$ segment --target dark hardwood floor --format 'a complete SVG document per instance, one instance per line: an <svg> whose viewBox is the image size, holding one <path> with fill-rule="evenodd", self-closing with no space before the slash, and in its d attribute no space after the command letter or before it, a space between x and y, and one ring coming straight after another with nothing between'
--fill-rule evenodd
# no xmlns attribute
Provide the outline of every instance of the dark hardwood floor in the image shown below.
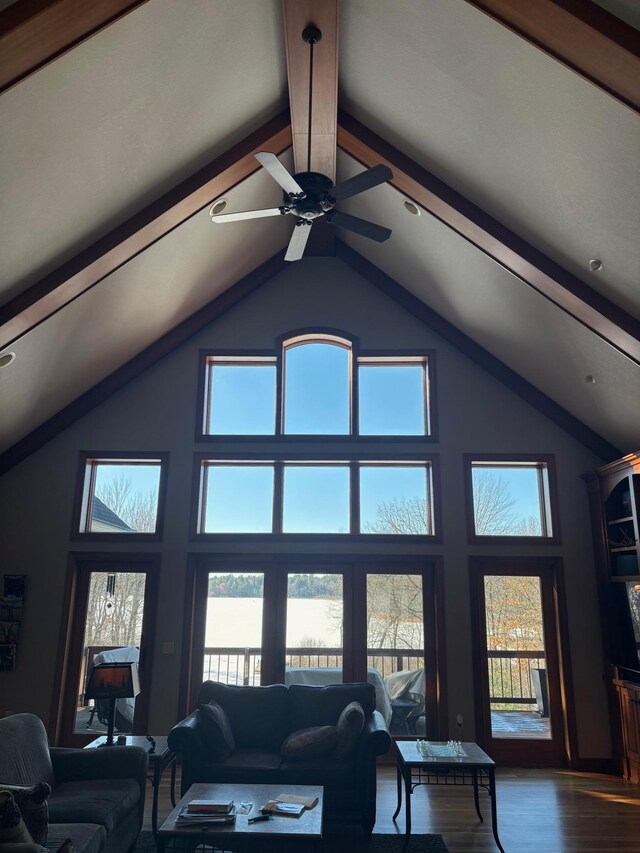
<svg viewBox="0 0 640 853"><path fill-rule="evenodd" d="M640 853L640 787L611 776L565 770L531 769L505 769L497 771L497 795L499 834L506 853L636 853ZM496 853L497 849L492 836L487 794L481 794L481 806L486 823L480 824L475 813L471 788L423 787L415 790L412 801L413 832L441 833L451 853ZM396 780L394 767L384 766L378 770L378 792L376 833L404 832L404 809L400 814L397 828L391 819L396 803ZM162 820L170 810L168 772L161 785L159 815ZM144 827L150 829L152 792L149 784Z"/></svg>

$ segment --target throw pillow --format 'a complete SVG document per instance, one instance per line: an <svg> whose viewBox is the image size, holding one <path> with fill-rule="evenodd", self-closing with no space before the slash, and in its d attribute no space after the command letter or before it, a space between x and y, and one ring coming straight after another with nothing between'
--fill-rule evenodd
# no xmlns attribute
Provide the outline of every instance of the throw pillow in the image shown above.
<svg viewBox="0 0 640 853"><path fill-rule="evenodd" d="M20 843L33 844L33 840L23 821L20 811L11 793L6 790L0 793L0 843L9 843L16 844Z"/></svg>
<svg viewBox="0 0 640 853"><path fill-rule="evenodd" d="M355 701L348 704L341 713L336 725L336 729L338 736L338 744L335 757L339 760L343 760L347 758L353 750L362 732L364 725L365 715L362 705Z"/></svg>
<svg viewBox="0 0 640 853"><path fill-rule="evenodd" d="M0 783L0 791L6 791L11 793L20 811L25 824L34 842L41 845L46 845L48 833L48 798L51 793L51 788L47 783L43 782L32 786L19 786Z"/></svg>
<svg viewBox="0 0 640 853"><path fill-rule="evenodd" d="M58 849L55 853L75 853L75 849L71 840L71 838L67 838L63 843Z"/></svg>
<svg viewBox="0 0 640 853"><path fill-rule="evenodd" d="M199 706L200 720L204 741L212 759L221 761L226 759L235 749L235 741L228 717L223 708L216 701L212 701L208 704L203 704Z"/></svg>
<svg viewBox="0 0 640 853"><path fill-rule="evenodd" d="M324 755L332 751L338 742L338 735L335 726L322 726L302 729L294 732L287 737L283 743L281 749L282 755L290 760L299 760L316 758Z"/></svg>

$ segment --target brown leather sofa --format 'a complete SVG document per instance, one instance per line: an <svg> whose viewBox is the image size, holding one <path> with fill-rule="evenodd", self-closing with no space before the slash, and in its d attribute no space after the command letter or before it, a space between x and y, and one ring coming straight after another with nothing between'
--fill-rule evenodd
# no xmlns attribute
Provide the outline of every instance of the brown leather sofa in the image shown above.
<svg viewBox="0 0 640 853"><path fill-rule="evenodd" d="M205 745L205 738L199 710L195 711L170 731L168 745L182 756L182 794L195 782L251 782L263 784L307 784L324 786L324 818L327 823L340 822L359 823L367 834L373 830L376 813L376 757L389 751L391 740L387 727L380 713L375 710L375 691L373 685L365 683L331 685L326 687L273 685L261 687L234 686L208 681L202 685L197 698L198 707L214 700L226 711L235 741L236 749L224 760L212 760ZM290 733L311 727L335 726L343 709L354 700L361 704L365 714L364 727L353 749L346 759L341 760L331 753L317 758L293 761L281 755L281 746Z"/></svg>
<svg viewBox="0 0 640 853"><path fill-rule="evenodd" d="M86 750L78 749L50 748L45 727L36 715L21 713L0 720L0 782L9 785L31 786L41 782L49 783L52 790L48 800L49 818L47 849L56 850L67 838L71 838L76 853L127 853L135 844L143 822L148 755L142 748L117 746ZM32 853L31 844L19 845L20 853ZM41 850L40 846L33 844L33 851ZM0 853L4 853L4 845L0 844Z"/></svg>

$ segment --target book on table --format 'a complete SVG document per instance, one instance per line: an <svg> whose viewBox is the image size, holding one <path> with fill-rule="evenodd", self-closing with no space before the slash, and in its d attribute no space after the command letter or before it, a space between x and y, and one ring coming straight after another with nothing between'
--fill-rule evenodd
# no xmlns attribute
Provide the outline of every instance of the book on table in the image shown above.
<svg viewBox="0 0 640 853"><path fill-rule="evenodd" d="M207 826L233 824L236 818L235 809L232 804L231 810L225 813L217 813L209 811L191 811L187 805L181 808L175 820L175 826Z"/></svg>
<svg viewBox="0 0 640 853"><path fill-rule="evenodd" d="M193 800L187 804L187 811L197 813L228 814L231 812L234 806L234 801Z"/></svg>

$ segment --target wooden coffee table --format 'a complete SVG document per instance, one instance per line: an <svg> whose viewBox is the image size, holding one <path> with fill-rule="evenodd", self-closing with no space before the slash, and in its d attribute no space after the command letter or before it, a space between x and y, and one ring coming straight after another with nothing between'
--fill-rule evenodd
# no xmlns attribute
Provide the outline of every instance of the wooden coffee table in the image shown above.
<svg viewBox="0 0 640 853"><path fill-rule="evenodd" d="M322 850L323 810L323 788L319 786L292 785L284 783L278 785L197 783L192 785L158 830L156 840L158 853L171 850L182 851L193 850L196 844L210 844L225 851L278 853L291 850L303 853ZM233 800L237 808L241 802L252 802L253 808L249 814L237 814L234 825L215 825L210 828L175 826L175 820L181 808L194 799ZM305 810L300 817L273 816L267 821L248 823L248 818L259 814L262 805L284 792L309 797L318 797L318 803L312 810Z"/></svg>

